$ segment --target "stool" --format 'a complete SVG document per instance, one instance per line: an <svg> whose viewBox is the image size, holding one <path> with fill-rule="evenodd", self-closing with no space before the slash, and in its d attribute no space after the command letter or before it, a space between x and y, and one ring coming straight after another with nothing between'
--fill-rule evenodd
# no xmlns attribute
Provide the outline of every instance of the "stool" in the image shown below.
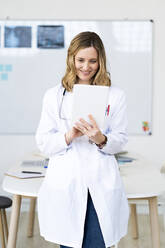
<svg viewBox="0 0 165 248"><path fill-rule="evenodd" d="M6 213L5 209L11 206L12 204L12 200L9 198L4 196L0 196L0 233L2 248L5 248L5 239L6 237L6 242L7 244L8 236L8 229L7 222Z"/></svg>

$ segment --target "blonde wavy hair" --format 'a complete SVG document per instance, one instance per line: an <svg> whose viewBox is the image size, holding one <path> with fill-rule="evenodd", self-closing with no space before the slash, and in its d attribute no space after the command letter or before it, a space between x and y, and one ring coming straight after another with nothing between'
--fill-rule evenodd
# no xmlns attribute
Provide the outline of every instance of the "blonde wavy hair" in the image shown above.
<svg viewBox="0 0 165 248"><path fill-rule="evenodd" d="M106 65L106 58L104 46L102 41L98 35L94 32L88 32L90 31L86 32L82 32L75 36L71 42L69 48L68 47L67 59L66 64L67 62L66 72L63 78L62 79L62 84L64 88L68 91L72 91L73 87L78 81L77 74L76 76L75 61L75 56L80 49L82 49L90 47L94 47L96 50L98 54L99 67L98 70L91 80L91 85L98 85L111 86L110 74L107 72Z"/></svg>

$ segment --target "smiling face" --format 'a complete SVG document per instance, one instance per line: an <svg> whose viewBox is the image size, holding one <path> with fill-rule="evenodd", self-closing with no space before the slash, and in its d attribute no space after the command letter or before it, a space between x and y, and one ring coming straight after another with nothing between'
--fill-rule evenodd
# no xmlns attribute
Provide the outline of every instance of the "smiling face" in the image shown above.
<svg viewBox="0 0 165 248"><path fill-rule="evenodd" d="M96 73L99 67L98 56L98 54L95 48L93 47L86 47L88 48L80 49L75 56L75 64L76 74L78 78L78 83L83 84L90 84L91 80L91 79Z"/></svg>

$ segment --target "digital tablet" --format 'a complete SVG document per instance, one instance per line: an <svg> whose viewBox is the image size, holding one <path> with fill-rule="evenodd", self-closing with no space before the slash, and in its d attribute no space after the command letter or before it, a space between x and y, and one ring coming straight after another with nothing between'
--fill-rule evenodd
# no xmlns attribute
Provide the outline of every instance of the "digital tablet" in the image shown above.
<svg viewBox="0 0 165 248"><path fill-rule="evenodd" d="M88 123L89 121L88 115L91 114L94 118L99 128L103 128L108 98L109 88L108 86L89 85L79 84L75 84L73 90L73 97L72 118L71 120L72 126L81 118L85 119Z"/></svg>

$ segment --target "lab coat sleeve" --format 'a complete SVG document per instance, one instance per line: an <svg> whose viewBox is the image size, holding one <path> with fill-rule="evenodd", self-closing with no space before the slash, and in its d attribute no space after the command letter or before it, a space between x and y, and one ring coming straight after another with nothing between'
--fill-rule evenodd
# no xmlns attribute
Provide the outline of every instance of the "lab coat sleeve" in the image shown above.
<svg viewBox="0 0 165 248"><path fill-rule="evenodd" d="M49 157L54 155L58 153L63 154L64 154L69 147L71 147L66 144L65 137L65 132L58 131L57 124L58 112L57 107L57 105L55 109L55 95L53 98L49 91L45 94L43 101L43 104L40 122L35 137L37 145L40 151L44 153L45 155Z"/></svg>
<svg viewBox="0 0 165 248"><path fill-rule="evenodd" d="M122 151L124 146L127 142L128 141L127 134L127 123L126 104L126 100L125 93L122 91L121 90L120 95L116 101L115 104L114 110L112 114L110 123L109 127L105 132L104 134L107 136L107 142L105 146L101 149L98 149L102 152L108 154L115 154Z"/></svg>

